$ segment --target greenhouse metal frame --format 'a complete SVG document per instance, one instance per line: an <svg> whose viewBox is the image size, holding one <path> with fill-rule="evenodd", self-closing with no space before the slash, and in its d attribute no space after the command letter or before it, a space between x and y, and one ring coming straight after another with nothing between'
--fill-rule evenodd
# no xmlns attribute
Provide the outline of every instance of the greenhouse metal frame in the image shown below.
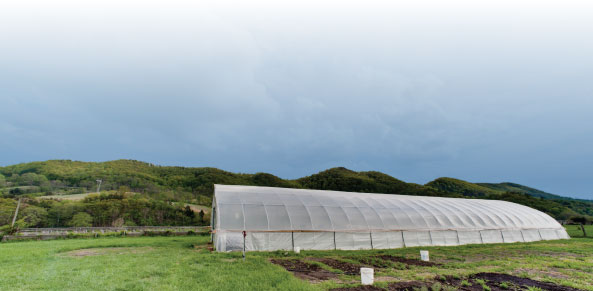
<svg viewBox="0 0 593 291"><path fill-rule="evenodd" d="M236 250L257 251L292 250L297 247L303 250L333 250L382 249L421 246L445 246L470 244L524 242L570 238L565 230L555 219L544 213L529 207L505 201L381 194L250 186L215 185L212 215L213 241L217 251L232 251Z"/></svg>

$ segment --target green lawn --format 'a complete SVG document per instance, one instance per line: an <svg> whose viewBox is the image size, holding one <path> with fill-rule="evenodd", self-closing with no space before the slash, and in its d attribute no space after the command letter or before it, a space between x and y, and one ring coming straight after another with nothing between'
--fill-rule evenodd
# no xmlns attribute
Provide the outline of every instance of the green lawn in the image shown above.
<svg viewBox="0 0 593 291"><path fill-rule="evenodd" d="M211 253L206 248L194 248L194 244L205 247L209 237L203 236L189 236L187 237L152 237L84 239L4 243L0 244L0 289L5 290L165 290L269 290L275 288L295 290L315 290L314 287L293 277L287 272L281 271L277 266L270 264L262 257L251 257L245 262L239 259L240 253L227 254ZM97 253L86 256L74 256L68 252L95 247ZM120 248L113 251L97 248Z"/></svg>
<svg viewBox="0 0 593 291"><path fill-rule="evenodd" d="M580 238L584 237L581 229L580 226L576 225L566 225L565 228L566 228L569 235L573 238ZM593 225L585 225L585 231L587 235L588 238L593 238Z"/></svg>
<svg viewBox="0 0 593 291"><path fill-rule="evenodd" d="M258 252L248 253L247 260L243 261L240 253L212 253L207 248L208 236L190 236L186 237L166 237L108 238L0 243L0 290L213 290L324 290L332 287L352 285L359 281L358 276L339 274L338 278L320 283L312 283L298 279L282 268L269 262L270 257L290 257L308 261L315 257L329 257L350 261L381 254L418 258L420 248L409 248L386 250L344 251L303 251L299 256L289 252ZM375 276L387 281L416 280L432 280L438 275L453 275L462 277L479 272L501 272L593 291L593 239L577 237L577 239L528 243L460 246L456 247L423 247L430 251L431 260L444 265L430 267L412 266L408 269L395 267L378 270ZM386 282L379 282L378 286L386 286Z"/></svg>

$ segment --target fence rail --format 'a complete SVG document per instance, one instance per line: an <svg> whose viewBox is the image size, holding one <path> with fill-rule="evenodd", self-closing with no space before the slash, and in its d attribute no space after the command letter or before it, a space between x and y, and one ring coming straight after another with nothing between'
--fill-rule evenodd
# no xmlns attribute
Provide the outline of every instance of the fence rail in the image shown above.
<svg viewBox="0 0 593 291"><path fill-rule="evenodd" d="M27 240L32 239L45 240L59 238L64 238L81 236L96 237L106 234L120 233L123 236L139 236L147 234L153 234L157 235L161 234L172 235L187 235L193 233L209 233L211 227L207 226L128 226L126 227L79 227L57 228L25 228L12 235L4 235L1 241L22 240Z"/></svg>
<svg viewBox="0 0 593 291"><path fill-rule="evenodd" d="M18 233L45 233L68 232L82 232L80 233L88 232L123 231L140 231L163 230L161 229L170 230L202 230L206 231L211 228L208 226L124 226L120 227L77 227L55 228L28 228L20 229Z"/></svg>

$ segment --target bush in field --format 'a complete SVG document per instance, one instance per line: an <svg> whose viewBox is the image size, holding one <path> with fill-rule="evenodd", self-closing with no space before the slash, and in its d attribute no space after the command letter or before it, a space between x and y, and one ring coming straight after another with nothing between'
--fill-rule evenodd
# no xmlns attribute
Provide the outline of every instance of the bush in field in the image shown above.
<svg viewBox="0 0 593 291"><path fill-rule="evenodd" d="M75 227L91 227L93 219L88 213L84 212L80 212L76 214L72 217L72 219L68 222L68 226Z"/></svg>

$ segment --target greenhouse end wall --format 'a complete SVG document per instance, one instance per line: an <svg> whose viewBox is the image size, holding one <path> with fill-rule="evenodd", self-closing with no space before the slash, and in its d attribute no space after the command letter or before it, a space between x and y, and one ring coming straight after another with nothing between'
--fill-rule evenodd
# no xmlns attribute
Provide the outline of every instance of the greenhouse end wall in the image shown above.
<svg viewBox="0 0 593 291"><path fill-rule="evenodd" d="M449 246L469 244L525 242L569 238L564 228L548 215L534 209L509 202L485 200L360 193L263 187L215 185L212 220L213 238L217 251L233 251L237 250L258 251L292 250L296 247L305 250L333 250L383 249L420 246Z"/></svg>

